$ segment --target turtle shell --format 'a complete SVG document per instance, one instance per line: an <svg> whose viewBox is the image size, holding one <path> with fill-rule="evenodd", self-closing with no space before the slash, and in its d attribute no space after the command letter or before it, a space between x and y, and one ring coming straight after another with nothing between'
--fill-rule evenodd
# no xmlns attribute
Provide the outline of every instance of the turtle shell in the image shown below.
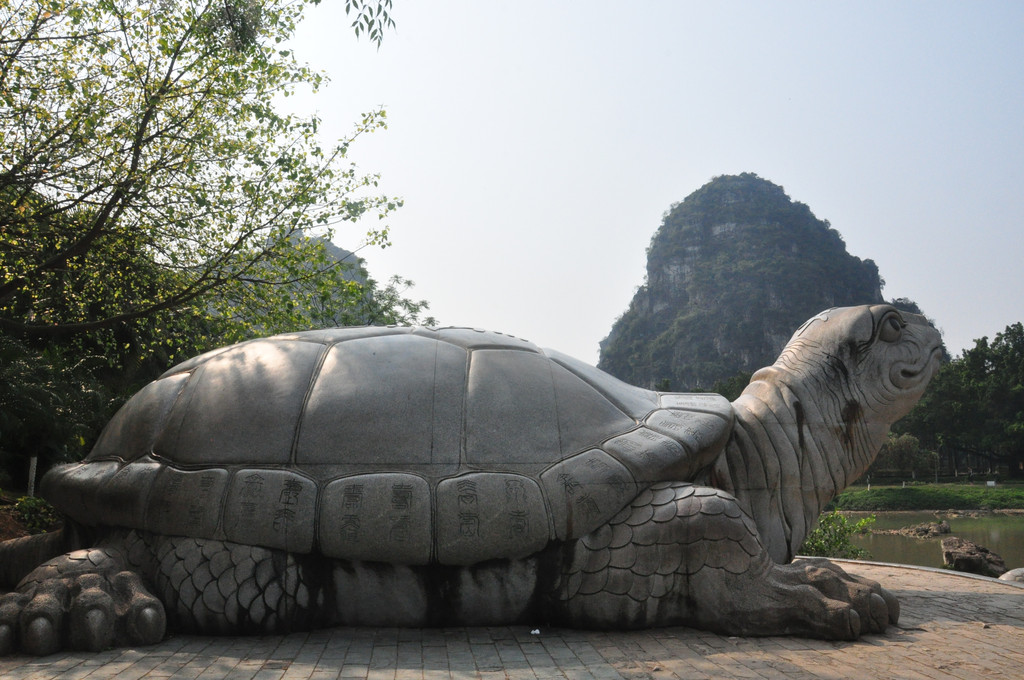
<svg viewBox="0 0 1024 680"><path fill-rule="evenodd" d="M54 469L43 479L43 493L61 510L86 525L136 528L162 534L218 539L346 559L409 564L470 564L489 559L524 557L550 543L579 537L606 523L652 482L692 479L718 457L731 430L732 406L720 395L661 394L630 386L584 363L508 335L463 328L367 327L310 331L254 340L210 352L178 365L141 390L112 418L84 462Z"/></svg>

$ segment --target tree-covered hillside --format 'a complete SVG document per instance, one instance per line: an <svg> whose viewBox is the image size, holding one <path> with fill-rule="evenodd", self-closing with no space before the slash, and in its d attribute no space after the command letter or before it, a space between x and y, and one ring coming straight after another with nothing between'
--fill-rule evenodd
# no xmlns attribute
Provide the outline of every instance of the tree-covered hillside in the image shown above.
<svg viewBox="0 0 1024 680"><path fill-rule="evenodd" d="M829 307L882 302L882 282L875 262L850 255L840 234L813 214L807 205L791 200L781 187L750 172L735 176L719 176L668 210L649 247L646 282L637 291L627 311L615 323L608 337L601 342L600 367L625 381L645 387L678 390L709 389L718 381L771 364L794 330L809 317ZM912 302L900 301L905 306L916 309Z"/></svg>

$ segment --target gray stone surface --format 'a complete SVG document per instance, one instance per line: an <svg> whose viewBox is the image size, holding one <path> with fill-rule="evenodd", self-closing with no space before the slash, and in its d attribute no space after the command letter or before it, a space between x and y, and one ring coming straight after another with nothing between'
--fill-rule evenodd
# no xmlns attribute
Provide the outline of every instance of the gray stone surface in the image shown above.
<svg viewBox="0 0 1024 680"><path fill-rule="evenodd" d="M466 459L472 466L539 465L563 458L559 434L557 402L547 359L538 353L515 350L480 350L472 353L466 391L466 418L465 433Z"/></svg>
<svg viewBox="0 0 1024 680"><path fill-rule="evenodd" d="M207 468L196 470L185 470L163 465L154 483L148 498L143 526L151 532L170 535L179 534L204 537L215 537L218 532L220 518L230 474L225 468Z"/></svg>
<svg viewBox="0 0 1024 680"><path fill-rule="evenodd" d="M460 389L465 380L466 353L458 348L411 334L360 338L335 344L327 351L321 368L309 392L296 446L296 461L300 466L346 463L361 472L373 472L382 460L398 465L450 465L453 473L458 465L458 448L450 442L434 442L434 432L443 434L451 429L449 422L461 422L464 395ZM299 419L297 414L292 420L293 429Z"/></svg>
<svg viewBox="0 0 1024 680"><path fill-rule="evenodd" d="M640 420L654 408L658 407L658 394L647 390L624 383L604 372L579 360L553 350L546 349L545 354L555 362L581 378L625 413L636 420Z"/></svg>
<svg viewBox="0 0 1024 680"><path fill-rule="evenodd" d="M59 555L29 574L17 593L0 598L0 649L45 650L113 640L156 641L156 626L125 638L126 613L162 604L172 628L203 633L266 632L339 624L396 625L500 624L538 619L576 626L611 628L686 624L736 634L788 633L843 640L884 630L900 616L897 600L877 584L854 577L825 561L787 564L827 501L870 464L890 424L909 410L938 366L939 334L921 318L874 306L825 311L799 329L775 365L758 372L733 405L716 395L659 394L623 384L591 367L510 336L471 329L338 329L283 335L212 352L173 369L130 401L83 464L56 469L43 479L43 492L78 523L95 528L80 539L102 548L102 568L82 570L75 554ZM93 617L86 590L110 605ZM0 547L0 556L17 561L21 544ZM131 574L139 587L121 588L119 573Z"/></svg>
<svg viewBox="0 0 1024 680"><path fill-rule="evenodd" d="M98 458L112 456L130 460L154 451L157 436L164 430L171 409L189 378L189 374L180 374L152 382L141 390L132 400L118 411L104 429L91 454Z"/></svg>
<svg viewBox="0 0 1024 680"><path fill-rule="evenodd" d="M90 511L83 514L76 514L66 511L76 517L94 517L98 520L116 526L129 526L145 515L149 506L150 494L164 466L150 456L143 456L121 466L111 478L101 485L94 485L94 493L91 507L102 508L102 512Z"/></svg>
<svg viewBox="0 0 1024 680"><path fill-rule="evenodd" d="M227 541L249 545L261 545L291 552L308 553L313 550L316 526L316 484L309 478L291 471L259 468L235 470L229 483L223 517L224 536Z"/></svg>

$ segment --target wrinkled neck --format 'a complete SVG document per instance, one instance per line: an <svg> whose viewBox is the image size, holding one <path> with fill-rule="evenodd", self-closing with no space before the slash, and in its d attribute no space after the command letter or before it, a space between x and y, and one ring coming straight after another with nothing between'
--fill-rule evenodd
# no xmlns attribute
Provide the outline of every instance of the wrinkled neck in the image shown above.
<svg viewBox="0 0 1024 680"><path fill-rule="evenodd" d="M733 404L735 415L734 431L724 456L714 471L715 482L735 494L756 522L774 560L781 562L791 559L821 512L829 502L870 464L882 440L865 421L858 400L840 384L799 381L783 369L772 367L758 372L740 397Z"/></svg>

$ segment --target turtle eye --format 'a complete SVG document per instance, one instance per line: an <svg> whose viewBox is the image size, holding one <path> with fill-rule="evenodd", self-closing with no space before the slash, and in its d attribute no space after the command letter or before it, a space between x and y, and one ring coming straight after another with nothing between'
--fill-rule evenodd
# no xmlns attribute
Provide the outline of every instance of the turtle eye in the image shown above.
<svg viewBox="0 0 1024 680"><path fill-rule="evenodd" d="M879 339L885 342L896 342L901 336L904 325L899 317L894 314L892 314L883 320L879 334Z"/></svg>

